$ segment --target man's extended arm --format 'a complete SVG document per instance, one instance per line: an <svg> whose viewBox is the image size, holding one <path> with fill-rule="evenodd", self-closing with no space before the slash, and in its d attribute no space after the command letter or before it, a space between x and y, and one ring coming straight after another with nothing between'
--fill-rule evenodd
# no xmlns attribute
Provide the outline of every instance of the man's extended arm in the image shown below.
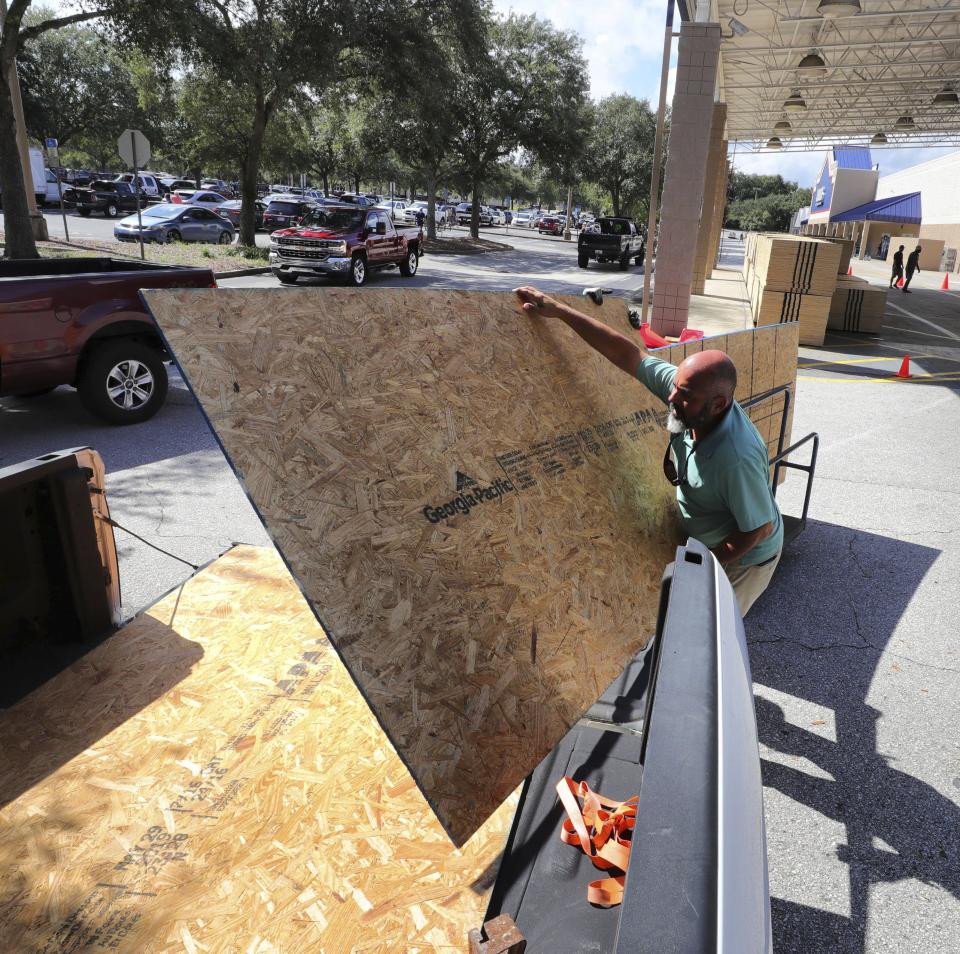
<svg viewBox="0 0 960 954"><path fill-rule="evenodd" d="M647 355L635 342L599 321L542 293L534 287L526 286L514 289L526 314L559 318L581 337L584 341L626 373L635 378L640 363Z"/></svg>

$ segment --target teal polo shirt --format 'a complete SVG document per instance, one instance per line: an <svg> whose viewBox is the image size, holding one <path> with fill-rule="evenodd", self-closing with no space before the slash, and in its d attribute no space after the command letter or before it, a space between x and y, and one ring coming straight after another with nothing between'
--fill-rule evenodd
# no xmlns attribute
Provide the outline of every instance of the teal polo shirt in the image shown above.
<svg viewBox="0 0 960 954"><path fill-rule="evenodd" d="M678 504L687 534L713 549L735 531L749 532L769 522L774 524L774 532L745 554L738 563L742 566L758 565L776 556L783 546L783 522L771 488L767 448L761 436L742 408L735 401L716 427L701 441L695 442L689 429L671 438L679 475L686 475L686 484L676 487ZM636 377L653 393L667 404L678 369L668 362L652 357L641 360Z"/></svg>

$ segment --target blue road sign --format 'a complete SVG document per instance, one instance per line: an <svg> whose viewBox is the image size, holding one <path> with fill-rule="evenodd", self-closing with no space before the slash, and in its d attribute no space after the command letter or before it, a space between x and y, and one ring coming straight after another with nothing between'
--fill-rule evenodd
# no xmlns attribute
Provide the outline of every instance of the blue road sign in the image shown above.
<svg viewBox="0 0 960 954"><path fill-rule="evenodd" d="M45 147L49 150L58 149L58 140L54 138L46 138L45 141Z"/></svg>

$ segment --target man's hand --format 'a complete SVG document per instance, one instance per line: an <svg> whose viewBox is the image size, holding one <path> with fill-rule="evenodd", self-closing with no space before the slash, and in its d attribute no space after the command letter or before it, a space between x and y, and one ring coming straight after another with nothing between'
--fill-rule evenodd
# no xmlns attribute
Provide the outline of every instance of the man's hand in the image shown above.
<svg viewBox="0 0 960 954"><path fill-rule="evenodd" d="M526 315L557 318L565 323L593 348L626 373L634 377L644 354L635 342L601 322L545 294L531 286L523 286L515 289L521 309Z"/></svg>
<svg viewBox="0 0 960 954"><path fill-rule="evenodd" d="M528 314L546 317L561 317L562 311L562 304L532 286L521 286L514 290L520 301L522 310Z"/></svg>

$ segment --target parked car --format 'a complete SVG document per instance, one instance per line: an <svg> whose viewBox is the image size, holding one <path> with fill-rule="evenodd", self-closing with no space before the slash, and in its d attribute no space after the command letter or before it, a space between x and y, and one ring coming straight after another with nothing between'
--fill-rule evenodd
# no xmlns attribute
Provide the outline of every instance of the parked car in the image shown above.
<svg viewBox="0 0 960 954"><path fill-rule="evenodd" d="M342 193L336 198L340 202L355 205L361 208L369 208L374 206L374 203L364 195L349 193Z"/></svg>
<svg viewBox="0 0 960 954"><path fill-rule="evenodd" d="M181 199L184 204L194 205L213 210L218 209L228 201L226 197L219 193L206 190L194 190L190 197Z"/></svg>
<svg viewBox="0 0 960 954"><path fill-rule="evenodd" d="M502 226L507 224L507 218L503 210L493 207L484 207L485 211L490 215L492 224Z"/></svg>
<svg viewBox="0 0 960 954"><path fill-rule="evenodd" d="M530 228L532 224L533 214L530 210L521 210L514 213L513 215L511 224L516 227Z"/></svg>
<svg viewBox="0 0 960 954"><path fill-rule="evenodd" d="M269 197L269 201L263 215L262 223L265 230L271 232L277 229L299 225L304 218L309 212L317 207L313 201L304 197L291 194L282 194Z"/></svg>
<svg viewBox="0 0 960 954"><path fill-rule="evenodd" d="M364 209L345 204L338 207L319 208L309 212L299 227L280 230L272 233L269 258L273 274L284 284L293 284L301 277L341 275L355 286L363 286L372 270L397 267L403 276L410 277L416 274L423 245L423 231L417 227L395 226L387 210L375 208Z"/></svg>
<svg viewBox="0 0 960 954"><path fill-rule="evenodd" d="M634 259L637 265L642 265L645 257L645 243L632 219L621 217L601 217L597 222L598 230L581 231L578 241L578 264L580 268L587 268L590 260L595 259L598 263L617 262L623 270L629 267L630 259Z"/></svg>
<svg viewBox="0 0 960 954"><path fill-rule="evenodd" d="M108 218L114 218L123 211L135 211L137 207L137 197L132 186L128 183L98 179L91 182L89 189L75 189L77 212L85 217L96 211L101 212Z"/></svg>
<svg viewBox="0 0 960 954"><path fill-rule="evenodd" d="M164 192L163 201L171 201L173 194L188 192L191 194L197 190L196 181L187 179L174 179L165 185Z"/></svg>
<svg viewBox="0 0 960 954"><path fill-rule="evenodd" d="M407 207L407 202L404 200L385 200L378 204L375 208L383 209L387 211L395 221L405 221L404 212Z"/></svg>
<svg viewBox="0 0 960 954"><path fill-rule="evenodd" d="M139 423L151 417L163 404L167 390L165 362L171 359L138 294L142 288L200 288L217 287L210 269L83 257L74 259L0 260L0 396L38 397L63 384L75 387L84 406L96 416L115 424Z"/></svg>
<svg viewBox="0 0 960 954"><path fill-rule="evenodd" d="M120 241L140 241L141 233L145 242L168 242L191 241L230 244L234 236L234 228L229 220L210 209L181 204L164 203L151 206L141 211L139 220L136 214L126 217L115 225L114 236Z"/></svg>
<svg viewBox="0 0 960 954"><path fill-rule="evenodd" d="M537 228L539 234L561 235L564 230L564 223L556 216L547 215L540 218Z"/></svg>
<svg viewBox="0 0 960 954"><path fill-rule="evenodd" d="M226 199L232 199L235 194L233 189L228 183L221 179L212 179L208 178L201 181L201 188L209 191L218 193Z"/></svg>
<svg viewBox="0 0 960 954"><path fill-rule="evenodd" d="M463 225L470 225L472 214L472 203L462 203L457 206L456 217L457 223ZM492 215L481 206L479 213L479 224L488 226L492 224Z"/></svg>
<svg viewBox="0 0 960 954"><path fill-rule="evenodd" d="M139 173L136 178L138 187L143 198L150 199L154 199L159 200L164 190L160 182L152 175L145 173ZM126 183L132 186L134 182L134 175L131 173L124 173L116 176L113 181Z"/></svg>
<svg viewBox="0 0 960 954"><path fill-rule="evenodd" d="M303 196L304 191L298 187L291 186L283 184L274 184L270 186L270 193L274 194L289 195Z"/></svg>
<svg viewBox="0 0 960 954"><path fill-rule="evenodd" d="M229 200L215 210L221 215L228 219L235 228L239 230L242 204L242 200ZM268 204L258 198L255 203L255 228L259 230L263 228L263 218Z"/></svg>

